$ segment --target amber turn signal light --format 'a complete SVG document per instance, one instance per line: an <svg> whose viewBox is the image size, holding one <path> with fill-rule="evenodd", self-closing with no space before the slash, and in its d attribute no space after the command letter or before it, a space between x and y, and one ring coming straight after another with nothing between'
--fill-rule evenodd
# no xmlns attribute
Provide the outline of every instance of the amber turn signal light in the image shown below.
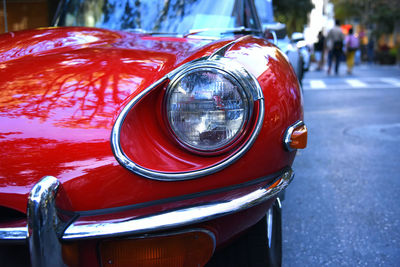
<svg viewBox="0 0 400 267"><path fill-rule="evenodd" d="M137 266L150 267L161 266L165 267L194 266L203 266L210 260L215 248L215 240L214 236L211 232L202 230L197 230L188 232L170 235L131 239L122 239L102 242L99 247L102 266Z"/></svg>
<svg viewBox="0 0 400 267"><path fill-rule="evenodd" d="M307 145L307 134L308 136L307 128L303 122L299 122L294 125L288 128L285 135L284 142L285 146L287 150L292 151L296 149L304 149Z"/></svg>
<svg viewBox="0 0 400 267"><path fill-rule="evenodd" d="M304 149L307 145L307 127L304 125L300 127L295 129L292 134L291 139L290 146L295 149Z"/></svg>
<svg viewBox="0 0 400 267"><path fill-rule="evenodd" d="M80 255L79 252L79 245L76 243L73 243L69 244L63 244L62 249L62 254L64 263L66 263L66 265L71 267L75 267L79 266Z"/></svg>

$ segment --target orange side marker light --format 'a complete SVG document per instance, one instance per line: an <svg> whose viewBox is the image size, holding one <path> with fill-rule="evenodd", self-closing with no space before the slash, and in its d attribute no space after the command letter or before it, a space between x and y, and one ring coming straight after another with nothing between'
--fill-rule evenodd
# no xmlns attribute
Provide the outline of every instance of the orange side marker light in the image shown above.
<svg viewBox="0 0 400 267"><path fill-rule="evenodd" d="M306 148L307 144L307 127L304 125L294 130L291 137L291 141L290 146L295 149L302 149Z"/></svg>
<svg viewBox="0 0 400 267"><path fill-rule="evenodd" d="M307 139L308 133L307 128L303 122L298 122L288 128L285 134L284 143L286 149L290 151L292 151L298 149L302 149L306 148L307 144Z"/></svg>

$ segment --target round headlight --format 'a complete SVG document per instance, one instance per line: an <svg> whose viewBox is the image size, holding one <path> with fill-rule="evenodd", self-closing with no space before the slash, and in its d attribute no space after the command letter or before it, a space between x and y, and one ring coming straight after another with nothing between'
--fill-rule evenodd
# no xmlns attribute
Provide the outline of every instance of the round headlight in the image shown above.
<svg viewBox="0 0 400 267"><path fill-rule="evenodd" d="M167 93L166 107L168 120L171 128L180 143L189 148L198 151L210 152L223 150L228 147L238 139L245 127L251 114L252 102L251 96L248 95L242 86L234 76L224 70L211 67L200 67L188 70L176 76L170 83Z"/></svg>

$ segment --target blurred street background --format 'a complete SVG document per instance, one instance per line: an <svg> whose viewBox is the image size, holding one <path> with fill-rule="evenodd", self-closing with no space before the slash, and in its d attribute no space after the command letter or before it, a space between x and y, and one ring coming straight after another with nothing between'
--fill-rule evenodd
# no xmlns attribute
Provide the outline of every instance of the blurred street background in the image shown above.
<svg viewBox="0 0 400 267"><path fill-rule="evenodd" d="M311 57L308 71L304 73L302 82L304 97L305 121L309 130L309 143L307 149L299 152L294 164L296 175L294 182L287 190L286 199L283 204L283 266L400 266L400 209L399 205L400 179L399 141L400 129L400 66L399 62L400 34L400 1L344 1L312 1L314 6L308 18L308 23L304 28L295 23L298 28L292 30L302 32ZM334 24L335 19L340 19L343 33L346 37L352 27L359 42L355 55L353 71L349 75L346 61L346 52L344 47L338 73L327 73L328 49L325 45L320 65L314 45L318 40L318 32L322 32L325 38Z"/></svg>
<svg viewBox="0 0 400 267"><path fill-rule="evenodd" d="M347 75L343 64L337 76L329 76L323 71L309 71L303 80L305 119L309 132L309 142L306 150L299 151L293 167L297 176L287 190L286 199L283 203L283 266L400 266L400 207L399 203L400 181L399 141L400 131L400 67L383 65L363 65L355 66L353 75Z"/></svg>

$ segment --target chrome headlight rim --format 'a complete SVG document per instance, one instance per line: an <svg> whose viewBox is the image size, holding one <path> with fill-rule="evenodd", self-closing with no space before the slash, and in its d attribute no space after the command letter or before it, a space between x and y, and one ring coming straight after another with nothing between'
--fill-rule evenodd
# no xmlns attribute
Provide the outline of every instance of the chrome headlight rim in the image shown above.
<svg viewBox="0 0 400 267"><path fill-rule="evenodd" d="M122 166L133 173L152 180L163 181L184 181L198 178L218 172L231 165L243 156L252 146L256 140L264 122L265 105L263 92L256 78L237 62L231 59L217 55L210 57L200 58L182 65L148 87L132 99L128 103L122 110L115 121L111 134L111 147L115 157ZM252 96L253 101L258 103L256 109L253 125L248 137L239 145L235 151L230 153L223 161L218 161L206 167L195 170L176 172L172 172L160 171L146 168L140 165L128 157L122 148L120 135L122 126L128 113L147 95L154 90L158 88L165 82L169 82L181 71L200 62L206 62L210 66L224 64L224 68L229 69L235 69L231 73L236 73L237 77L240 77L240 82L245 84Z"/></svg>
<svg viewBox="0 0 400 267"><path fill-rule="evenodd" d="M225 60L214 61L206 60L207 61L195 62L182 69L171 77L164 98L164 110L168 128L175 141L185 149L196 154L203 155L209 155L211 156L223 154L238 146L244 137L249 127L249 122L253 116L254 102L254 98L252 93L248 86L241 77L242 77L243 70L241 66L234 64L227 67ZM233 84L237 86L238 90L237 91L245 105L244 116L238 131L226 142L221 146L215 146L208 148L203 148L191 144L183 139L175 129L174 131L173 123L169 114L168 109L172 94L181 80L187 76L197 72L211 72L221 76Z"/></svg>

